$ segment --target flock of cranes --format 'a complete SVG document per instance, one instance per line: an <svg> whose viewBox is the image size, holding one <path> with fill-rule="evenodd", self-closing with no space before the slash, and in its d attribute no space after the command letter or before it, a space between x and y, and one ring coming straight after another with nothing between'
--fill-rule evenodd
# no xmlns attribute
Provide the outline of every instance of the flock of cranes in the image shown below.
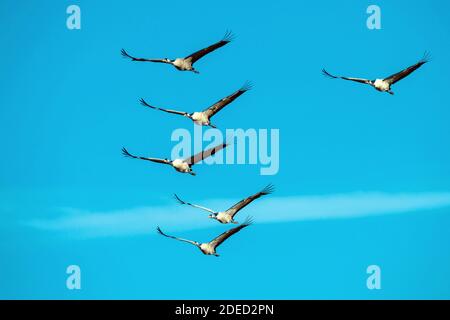
<svg viewBox="0 0 450 320"><path fill-rule="evenodd" d="M221 99L209 107L203 110L190 113L186 111L181 111L157 107L150 104L141 97L140 102L143 106L153 109L171 114L183 116L192 120L195 124L214 128L218 128L211 123L211 118L215 115L222 109L247 91L251 89L251 83L247 82L241 88L229 95ZM197 51L183 58L177 58L173 60L166 58L160 59L138 58L130 55L123 48L121 51L122 56L136 62L150 62L170 64L180 71L190 71L198 74L199 73L194 67L194 63L206 55L231 42L233 38L232 32L227 32L221 40L207 47ZM238 212L255 200L263 196L270 194L274 191L273 185L269 184L262 190L240 201L231 207L223 211L216 211L209 208L188 202L183 200L175 194L174 197L179 204L189 206L209 212L208 218L215 220L222 224L239 224L234 218ZM129 153L126 148L122 148L122 152L125 157L153 162L172 166L176 171L196 176L191 167L200 161L213 155L219 151L227 147L229 143L223 143L212 148L200 152L185 159L177 159L157 158L138 156ZM381 92L386 92L392 95L394 94L391 88L392 85L406 77L429 61L427 53L423 58L415 64L397 73L385 78L372 80L368 79L333 75L324 69L322 71L324 75L330 78L348 80L370 85L377 90ZM245 221L239 225L224 232L209 242L202 243L169 235L163 232L158 225L157 232L161 235L176 240L194 245L200 249L203 254L210 255L219 256L216 251L217 247L230 237L253 223L252 218L247 217Z"/></svg>
<svg viewBox="0 0 450 320"><path fill-rule="evenodd" d="M236 91L218 101L202 111L189 112L157 107L150 104L142 98L140 100L141 105L156 110L185 117L190 119L197 125L206 126L218 128L211 123L211 118L221 110L240 96L251 89L252 86L250 82L246 82L243 86ZM177 58L173 60L167 58L159 59L138 58L130 55L123 48L121 51L122 56L137 62L151 62L171 64L177 69L181 71L190 71L196 73L200 73L193 67L194 63L209 53L231 42L233 35L228 31L221 40L184 58ZM186 173L195 176L192 167L197 163L213 155L219 151L230 145L226 142L211 148L202 151L185 159L176 159L158 158L138 156L131 154L126 148L122 148L122 153L125 157L153 162L172 166L175 170L181 173ZM208 217L223 224L239 224L234 218L237 213L256 199L273 192L273 186L269 184L263 190L240 201L225 211L217 211L198 205L183 201L176 195L174 195L176 200L181 204L190 206L204 210L210 213ZM216 251L217 247L234 234L252 224L252 218L248 218L241 224L224 232L209 242L202 243L169 235L163 232L159 226L157 228L158 233L166 237L197 246L205 255L210 255L219 256Z"/></svg>

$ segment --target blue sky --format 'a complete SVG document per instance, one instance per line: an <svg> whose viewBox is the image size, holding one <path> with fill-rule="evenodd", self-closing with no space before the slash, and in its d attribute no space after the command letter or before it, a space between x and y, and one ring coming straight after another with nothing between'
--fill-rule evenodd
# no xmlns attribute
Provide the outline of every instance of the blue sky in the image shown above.
<svg viewBox="0 0 450 320"><path fill-rule="evenodd" d="M0 298L136 298L140 299L339 298L450 298L450 233L450 172L448 75L450 71L449 4L445 1L375 1L260 2L257 6L239 1L216 3L197 1L181 11L184 2L142 1L115 2L107 1L44 1L29 3L6 0L0 3L2 50L0 88L0 133L3 138L0 177ZM174 145L169 136L176 128L194 129L187 120L143 108L137 103L140 96L157 105L189 110L202 109L251 80L255 87L221 112L214 121L222 128L280 129L280 170L276 176L261 176L257 165L199 166L196 177L179 174L171 169L122 158L121 146L144 155L168 157ZM204 256L193 247L158 236L154 230L158 223L168 232L203 242L229 228L207 220L200 212L176 206L171 195L177 193L185 199L222 209L272 182L277 192L255 203L240 213L240 220L251 213L256 223L219 247L220 258ZM235 41L196 63L200 74L184 73L165 65L132 63L120 57L121 47L136 55L173 58L183 56L220 39L227 29L234 30ZM418 61L426 50L432 53L432 61L393 87L394 97L362 85L324 78L320 72L323 67L334 73L372 78L386 76ZM67 265L81 266L82 290L72 292L65 287ZM382 30L371 30L366 28L366 7L372 3L381 6ZM382 269L382 290L366 289L366 268L373 263ZM73 3L81 6L81 30L66 29L66 8ZM228 278L214 277L214 270L233 270Z"/></svg>

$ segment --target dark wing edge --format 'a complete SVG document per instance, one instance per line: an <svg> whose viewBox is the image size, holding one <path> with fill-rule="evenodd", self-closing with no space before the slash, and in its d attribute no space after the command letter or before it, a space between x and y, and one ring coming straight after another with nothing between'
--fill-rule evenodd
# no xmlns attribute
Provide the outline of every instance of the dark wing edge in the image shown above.
<svg viewBox="0 0 450 320"><path fill-rule="evenodd" d="M157 232L161 235L166 237L169 238L180 241L192 244L196 246L199 246L199 243L195 241L185 239L176 237L174 236L169 235L164 233L158 225L157 228Z"/></svg>
<svg viewBox="0 0 450 320"><path fill-rule="evenodd" d="M121 52L122 57L132 59L130 60L135 60L135 58L128 54L125 49L124 50L122 47Z"/></svg>
<svg viewBox="0 0 450 320"><path fill-rule="evenodd" d="M264 189L259 192L260 195L267 195L273 193L275 190L275 186L271 183L269 183Z"/></svg>
<svg viewBox="0 0 450 320"><path fill-rule="evenodd" d="M233 40L234 40L235 36L234 35L231 31L227 30L225 34L221 40L207 47L197 51L191 54L184 59L186 59L190 58L192 64L194 63L204 56L227 44Z"/></svg>
<svg viewBox="0 0 450 320"><path fill-rule="evenodd" d="M147 62L154 62L163 63L167 63L167 62L161 59L153 59L139 58L129 55L125 49L121 49L121 55L125 58L131 59L132 61Z"/></svg>
<svg viewBox="0 0 450 320"><path fill-rule="evenodd" d="M129 153L128 150L124 147L122 147L122 154L126 157L137 159L140 157L136 156L135 156Z"/></svg>
<svg viewBox="0 0 450 320"><path fill-rule="evenodd" d="M195 164L200 161L212 156L219 151L227 147L230 144L227 142L221 144L206 150L200 152L186 159L185 159L191 166Z"/></svg>
<svg viewBox="0 0 450 320"><path fill-rule="evenodd" d="M211 106L204 110L202 111L204 112L210 117L214 116L214 115L226 106L231 103L241 95L250 90L253 88L253 84L249 81L246 81L238 90L227 96L218 101Z"/></svg>
<svg viewBox="0 0 450 320"><path fill-rule="evenodd" d="M121 55L125 58L131 59L133 61L150 61L152 60L141 58L137 58L128 54L126 50L122 48L121 51Z"/></svg>
<svg viewBox="0 0 450 320"><path fill-rule="evenodd" d="M240 88L234 93L231 95L238 93L238 92L242 92L243 93L252 89L253 88L253 84L250 80L246 80Z"/></svg>
<svg viewBox="0 0 450 320"><path fill-rule="evenodd" d="M367 79L362 78L358 78L341 76L336 76L331 74L327 71L328 70L322 69L322 74L326 76L327 77L334 79L340 79L353 81L365 84L372 84L372 81Z"/></svg>
<svg viewBox="0 0 450 320"><path fill-rule="evenodd" d="M266 187L257 193L246 198L233 205L233 206L228 209L234 211L232 214L233 217L243 208L245 207L255 200L261 197L261 196L268 195L274 192L275 188L272 184L268 184Z"/></svg>
<svg viewBox="0 0 450 320"><path fill-rule="evenodd" d="M408 67L405 69L386 78L384 80L388 81L391 84L393 84L408 76L410 74L419 68L424 64L430 61L431 60L429 52L425 52L423 56L417 63L413 65Z"/></svg>
<svg viewBox="0 0 450 320"><path fill-rule="evenodd" d="M335 76L329 73L326 69L322 69L322 74L327 77L334 79L340 78L341 77Z"/></svg>
<svg viewBox="0 0 450 320"><path fill-rule="evenodd" d="M136 159L144 160L158 163L169 164L172 162L166 159L152 158L137 156L136 156L128 152L128 150L124 147L123 146L122 151L123 156L131 158Z"/></svg>
<svg viewBox="0 0 450 320"><path fill-rule="evenodd" d="M164 233L158 225L157 227L157 232L162 235L166 237L173 238L175 237L171 236L170 236Z"/></svg>
<svg viewBox="0 0 450 320"><path fill-rule="evenodd" d="M234 34L233 34L231 30L226 30L226 31L221 41L227 42L228 43L232 41L236 38Z"/></svg>
<svg viewBox="0 0 450 320"><path fill-rule="evenodd" d="M174 194L174 198L175 198L177 202L183 205L189 204L188 203L180 199L177 195L178 194Z"/></svg>
<svg viewBox="0 0 450 320"><path fill-rule="evenodd" d="M247 227L253 224L253 218L249 216L246 219L243 223L238 226L228 230L218 236L211 241L210 244L215 248L216 248L226 240L234 234L238 232L242 229Z"/></svg>
<svg viewBox="0 0 450 320"><path fill-rule="evenodd" d="M211 209L195 204L188 202L186 202L178 197L178 195L174 194L174 199L175 197L176 201L182 205L187 205L196 208L204 210L211 213L213 213L215 212Z"/></svg>
<svg viewBox="0 0 450 320"><path fill-rule="evenodd" d="M149 104L142 98L141 97L139 101L141 105L151 108L155 110L157 110L169 113L186 116L188 113L183 111L179 111L175 110L165 109L153 106Z"/></svg>

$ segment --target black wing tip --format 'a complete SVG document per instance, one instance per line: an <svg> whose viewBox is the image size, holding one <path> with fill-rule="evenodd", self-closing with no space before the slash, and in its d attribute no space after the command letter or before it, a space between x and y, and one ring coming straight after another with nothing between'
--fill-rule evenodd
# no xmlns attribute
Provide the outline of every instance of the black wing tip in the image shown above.
<svg viewBox="0 0 450 320"><path fill-rule="evenodd" d="M146 107L154 109L159 109L160 111L160 109L147 103L143 98L142 99L141 97L139 101L141 105Z"/></svg>
<svg viewBox="0 0 450 320"><path fill-rule="evenodd" d="M125 49L122 48L121 50L121 54L124 58L128 58L132 59L132 57L127 53Z"/></svg>
<svg viewBox="0 0 450 320"><path fill-rule="evenodd" d="M122 48L121 51L121 55L125 58L127 58L133 61L138 61L138 59L128 54L126 50Z"/></svg>
<svg viewBox="0 0 450 320"><path fill-rule="evenodd" d="M253 224L254 222L253 217L249 216L245 219L245 221L239 226L242 228L244 228Z"/></svg>
<svg viewBox="0 0 450 320"><path fill-rule="evenodd" d="M419 62L419 63L424 64L431 61L431 56L430 52L426 51L425 51L422 58Z"/></svg>
<svg viewBox="0 0 450 320"><path fill-rule="evenodd" d="M185 204L185 202L180 199L177 194L175 194L173 195L175 200L179 203L181 204Z"/></svg>
<svg viewBox="0 0 450 320"><path fill-rule="evenodd" d="M240 91L246 92L247 91L251 90L253 87L253 83L250 81L246 81L239 90Z"/></svg>
<svg viewBox="0 0 450 320"><path fill-rule="evenodd" d="M264 195L272 194L275 190L275 188L273 184L271 183L269 184L260 192Z"/></svg>
<svg viewBox="0 0 450 320"><path fill-rule="evenodd" d="M322 72L322 74L327 77L334 79L339 78L331 74L325 69L323 67Z"/></svg>
<svg viewBox="0 0 450 320"><path fill-rule="evenodd" d="M142 98L141 97L139 101L141 105L148 107L153 107L151 106Z"/></svg>
<svg viewBox="0 0 450 320"><path fill-rule="evenodd" d="M128 157L134 158L134 156L130 154L126 148L124 147L123 146L121 150L123 155L123 156Z"/></svg>
<svg viewBox="0 0 450 320"><path fill-rule="evenodd" d="M227 43L233 41L235 38L235 36L231 30L227 30L224 36L223 35L222 41L227 42Z"/></svg>

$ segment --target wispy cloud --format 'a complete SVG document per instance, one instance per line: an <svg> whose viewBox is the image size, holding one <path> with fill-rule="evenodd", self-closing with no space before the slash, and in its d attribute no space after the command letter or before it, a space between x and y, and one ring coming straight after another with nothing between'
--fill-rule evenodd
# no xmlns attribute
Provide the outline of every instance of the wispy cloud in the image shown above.
<svg viewBox="0 0 450 320"><path fill-rule="evenodd" d="M275 197L271 196L257 200L238 214L237 218L242 220L248 215L252 215L258 223L264 223L309 220L361 217L375 215L406 213L414 211L435 209L450 206L450 192L438 193L415 193L393 194L374 192L360 192L356 193L310 196ZM152 234L157 224L172 231L187 230L207 227L214 223L207 218L207 213L190 207L173 204L165 206L144 207L104 212L92 212L74 209L62 209L60 217L49 219L37 219L25 222L27 225L36 229L68 233L79 236L89 237ZM239 199L231 200L218 199L200 202L201 204L219 210L230 206Z"/></svg>

